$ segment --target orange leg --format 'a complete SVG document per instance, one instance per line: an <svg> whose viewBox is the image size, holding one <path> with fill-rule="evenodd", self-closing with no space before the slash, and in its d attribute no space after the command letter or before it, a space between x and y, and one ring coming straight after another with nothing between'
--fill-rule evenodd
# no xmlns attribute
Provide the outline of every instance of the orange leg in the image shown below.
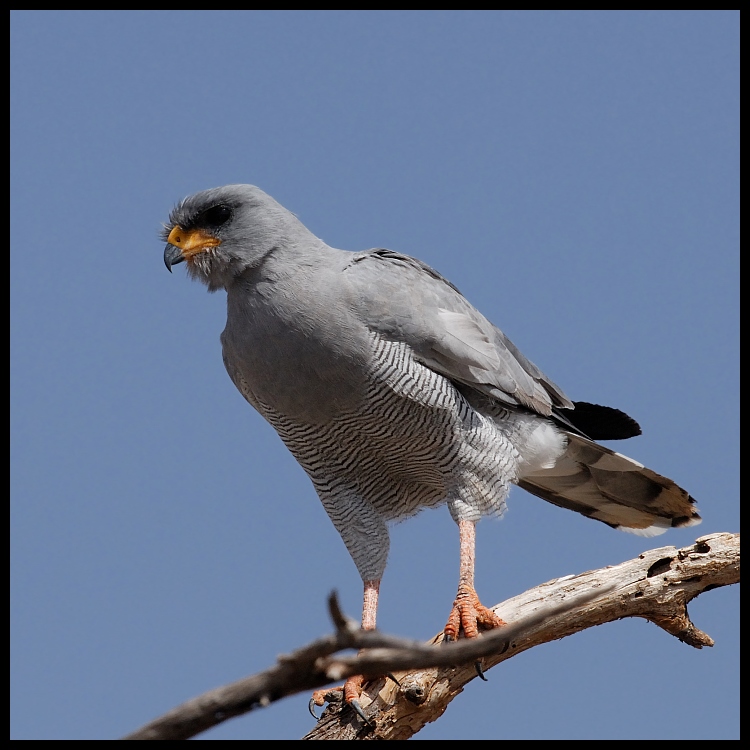
<svg viewBox="0 0 750 750"><path fill-rule="evenodd" d="M364 720L368 722L359 704L359 700L364 682L364 676L356 675L347 679L343 686L336 688L329 688L313 692L310 704L313 716L312 705L322 706L325 702L325 695L332 690L343 690L344 701L353 707ZM362 630L375 630L380 580L369 580L364 582L363 606L362 615Z"/></svg>
<svg viewBox="0 0 750 750"><path fill-rule="evenodd" d="M489 609L481 604L474 587L475 547L475 521L459 521L460 559L460 568L459 583L456 598L451 612L444 630L445 640L457 640L461 632L468 638L476 637L481 629L491 629L507 624Z"/></svg>

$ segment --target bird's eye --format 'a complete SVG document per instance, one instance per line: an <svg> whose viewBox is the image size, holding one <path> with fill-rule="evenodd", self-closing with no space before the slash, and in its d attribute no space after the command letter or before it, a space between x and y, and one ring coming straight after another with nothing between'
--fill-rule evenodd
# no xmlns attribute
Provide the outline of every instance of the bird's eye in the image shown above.
<svg viewBox="0 0 750 750"><path fill-rule="evenodd" d="M217 227L222 225L228 221L232 214L230 207L223 205L216 205L205 211L201 218L201 222L210 227Z"/></svg>

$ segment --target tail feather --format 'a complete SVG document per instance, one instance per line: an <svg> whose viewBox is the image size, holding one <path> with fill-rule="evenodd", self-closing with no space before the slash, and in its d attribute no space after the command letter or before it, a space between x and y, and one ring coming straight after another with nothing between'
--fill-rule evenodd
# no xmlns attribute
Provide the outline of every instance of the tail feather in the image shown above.
<svg viewBox="0 0 750 750"><path fill-rule="evenodd" d="M634 460L613 451L595 442L568 432L568 445L566 451L553 468L540 470L522 477L518 483L525 490L563 508L572 510L616 528L643 536L654 536L662 533L669 528L695 525L701 522L694 500L688 493L671 480L656 473Z"/></svg>

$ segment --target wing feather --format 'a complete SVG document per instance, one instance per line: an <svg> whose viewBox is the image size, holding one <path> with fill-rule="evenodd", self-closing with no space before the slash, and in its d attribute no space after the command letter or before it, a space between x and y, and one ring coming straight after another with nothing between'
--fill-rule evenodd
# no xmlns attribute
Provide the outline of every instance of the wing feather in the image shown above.
<svg viewBox="0 0 750 750"><path fill-rule="evenodd" d="M373 250L355 254L345 271L350 286L351 300L360 318L373 331L409 345L419 361L452 380L475 389L508 405L526 407L543 416L550 416L555 408L572 408L573 404L558 386L522 355L507 337L464 298L457 288L433 269L417 259L387 250Z"/></svg>

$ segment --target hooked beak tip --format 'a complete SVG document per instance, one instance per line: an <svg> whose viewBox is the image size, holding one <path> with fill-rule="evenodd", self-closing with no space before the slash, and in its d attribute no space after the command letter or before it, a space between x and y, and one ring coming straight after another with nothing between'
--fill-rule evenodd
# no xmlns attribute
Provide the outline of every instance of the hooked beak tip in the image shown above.
<svg viewBox="0 0 750 750"><path fill-rule="evenodd" d="M180 249L171 244L167 244L164 251L164 262L167 269L172 274L172 266L185 260Z"/></svg>

